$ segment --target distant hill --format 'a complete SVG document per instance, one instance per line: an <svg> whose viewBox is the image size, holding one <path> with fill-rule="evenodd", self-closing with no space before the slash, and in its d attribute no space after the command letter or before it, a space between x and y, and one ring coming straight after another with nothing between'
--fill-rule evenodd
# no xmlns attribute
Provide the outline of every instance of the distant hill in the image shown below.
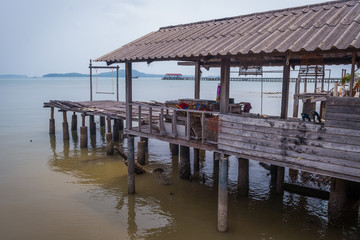
<svg viewBox="0 0 360 240"><path fill-rule="evenodd" d="M0 75L0 78L26 78L29 76L23 75L19 75L11 74L8 74L4 75Z"/></svg>
<svg viewBox="0 0 360 240"><path fill-rule="evenodd" d="M87 77L91 76L89 74L73 73L51 73L49 74L44 75L41 77ZM165 75L157 74L148 74L140 72L136 70L133 70L132 72L132 76L135 77L162 77ZM97 74L98 77L116 77L116 71L112 72L105 72ZM124 78L125 76L125 70L119 70L119 76L120 78ZM93 73L93 77L96 77L96 73L94 71Z"/></svg>

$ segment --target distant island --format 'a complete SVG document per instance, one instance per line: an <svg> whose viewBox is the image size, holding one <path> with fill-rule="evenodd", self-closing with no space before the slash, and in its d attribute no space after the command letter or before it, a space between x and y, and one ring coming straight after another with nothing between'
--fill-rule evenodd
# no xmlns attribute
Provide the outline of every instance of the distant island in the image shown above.
<svg viewBox="0 0 360 240"><path fill-rule="evenodd" d="M52 73L44 75L41 77L90 77L90 74L72 73ZM140 72L136 70L133 70L132 72L132 76L135 77L162 77L165 75L157 74L148 74ZM97 77L95 76L102 77L116 77L116 71L113 72L105 72L97 74L97 76L95 72L93 72L93 77ZM125 76L125 70L119 70L119 76L120 78L124 78Z"/></svg>
<svg viewBox="0 0 360 240"><path fill-rule="evenodd" d="M6 74L4 75L0 75L0 78L26 78L29 76L24 75L20 75L10 74Z"/></svg>
<svg viewBox="0 0 360 240"><path fill-rule="evenodd" d="M90 74L74 73L52 73L46 74L40 77L46 78L57 77L63 77L61 78L70 77L72 78L77 77L90 77ZM160 78L164 76L163 74L149 74L140 72L136 70L132 70L132 75L134 78L141 77L153 77ZM16 78L28 78L30 77L26 75L8 74L2 74L4 75L0 75L0 78L5 78L9 79ZM112 72L104 72L97 74L98 77L112 77L116 78L116 71ZM125 76L125 70L119 70L119 78L124 78ZM93 72L93 77L95 78L97 73Z"/></svg>

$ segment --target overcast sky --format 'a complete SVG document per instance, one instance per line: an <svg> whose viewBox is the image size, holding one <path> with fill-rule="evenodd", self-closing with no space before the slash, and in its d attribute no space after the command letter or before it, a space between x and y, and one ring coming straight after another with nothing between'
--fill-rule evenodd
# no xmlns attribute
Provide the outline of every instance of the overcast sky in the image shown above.
<svg viewBox="0 0 360 240"><path fill-rule="evenodd" d="M49 73L88 72L89 59L94 59L125 44L161 27L205 20L235 16L252 13L324 2L319 0L194 0L46 0L1 0L0 5L0 74L22 74L30 76L39 76ZM194 71L189 67L178 67L173 63L167 64L155 62L149 65L143 64L135 64L133 68L143 72L152 73L181 72L186 74Z"/></svg>

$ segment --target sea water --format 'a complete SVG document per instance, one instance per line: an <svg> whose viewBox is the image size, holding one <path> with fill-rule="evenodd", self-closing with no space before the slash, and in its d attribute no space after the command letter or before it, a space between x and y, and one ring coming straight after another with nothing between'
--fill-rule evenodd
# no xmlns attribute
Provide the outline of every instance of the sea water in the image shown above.
<svg viewBox="0 0 360 240"><path fill-rule="evenodd" d="M149 139L149 162L146 168L150 171L158 167L162 167L172 184L164 186L156 175L151 173L136 177L136 195L127 195L127 169L119 156L105 156L105 141L98 124L95 138L90 138L88 149L79 149L79 131L71 133L69 141L62 141L62 113L55 111L56 127L56 135L51 137L48 133L50 110L43 107L43 103L53 99L77 101L89 100L89 78L24 78L20 79L0 79L0 239L210 239L359 239L359 221L348 223L339 229L328 226L327 213L327 201L287 192L282 196L274 194L270 189L270 173L255 161L250 161L250 183L249 198L236 198L237 160L234 156L229 159L229 199L228 232L222 234L216 230L217 222L217 199L216 166L213 165L212 152L202 153L200 165L200 178L187 181L178 179L178 159L171 156L168 143ZM231 82L230 96L237 102L251 102L252 112L270 115L279 115L281 102L281 82L263 84L263 103L261 108L261 82ZM166 81L156 78L140 78L133 80L133 100L138 101L162 101L184 98L192 98L194 94L194 81ZM116 100L116 94L99 95L95 92L115 92L114 81L108 77L93 83L94 100L109 99ZM218 82L201 81L201 99L215 99ZM120 78L120 100L124 100L124 80ZM294 86L291 82L290 91L289 116L292 112L292 97ZM115 144L126 151L126 141L121 140ZM68 112L68 121L72 118ZM313 86L309 83L308 90Z"/></svg>

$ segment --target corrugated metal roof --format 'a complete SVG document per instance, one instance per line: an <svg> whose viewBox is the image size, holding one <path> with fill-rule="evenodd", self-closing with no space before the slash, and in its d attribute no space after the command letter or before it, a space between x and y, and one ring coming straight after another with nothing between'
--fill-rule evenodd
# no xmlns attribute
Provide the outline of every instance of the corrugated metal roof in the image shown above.
<svg viewBox="0 0 360 240"><path fill-rule="evenodd" d="M283 53L290 51L294 53L304 51L308 52L336 50L360 50L360 0L351 0L349 1L336 1L313 5L252 14L229 18L213 20L161 28L123 46L95 60L96 61L105 61L109 63L131 61L197 59L209 56L235 56L251 54L260 54Z"/></svg>

